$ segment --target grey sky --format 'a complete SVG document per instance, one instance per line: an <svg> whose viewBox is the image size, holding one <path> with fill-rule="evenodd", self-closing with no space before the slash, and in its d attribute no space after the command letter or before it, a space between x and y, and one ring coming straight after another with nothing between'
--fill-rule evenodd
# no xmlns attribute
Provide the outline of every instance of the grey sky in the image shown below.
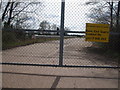
<svg viewBox="0 0 120 90"><path fill-rule="evenodd" d="M85 2L90 0L65 0L66 4L65 2L65 27L67 27L71 29L69 30L80 31L85 31L86 23L90 23L90 21L87 16L86 14L89 13L90 9L91 8L94 6L86 5L85 6ZM38 29L39 27L40 21L41 23L44 19L45 20L51 23L51 24L55 24L59 26L60 26L60 22L61 10L61 0L36 0L43 3L43 6L39 7L35 7L38 8L35 12L37 12L35 13L37 14L33 13L29 16L31 16L35 18L35 20L33 19L28 21L30 22L27 23L31 23L31 27L30 28ZM30 7L29 9L34 9ZM29 1L33 1L35 0L31 0ZM29 0L25 0L27 1Z"/></svg>
<svg viewBox="0 0 120 90"><path fill-rule="evenodd" d="M89 6L85 5L85 2L89 0L80 1L82 0L77 1L79 0L76 1L76 0L71 1L73 0L69 1L71 0L66 0L65 7L65 27L67 27L71 29L72 30L81 31L85 31L85 29L86 23L90 23L90 21L87 16L87 14L92 6ZM52 1L47 0L43 0L44 2L43 1L44 6L42 10L43 11L40 11L36 17L38 19L39 19L40 22L38 23L37 24L36 28L38 28L38 26L40 23L41 22L44 20L45 20L51 23L51 24L55 23L54 24L60 25L60 21L61 9L61 0L56 0L58 1L54 0L55 1L51 0Z"/></svg>

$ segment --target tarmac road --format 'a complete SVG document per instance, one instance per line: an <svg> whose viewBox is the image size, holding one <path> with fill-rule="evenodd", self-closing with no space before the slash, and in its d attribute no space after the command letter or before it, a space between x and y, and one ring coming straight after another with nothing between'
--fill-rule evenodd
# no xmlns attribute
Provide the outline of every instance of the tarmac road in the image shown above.
<svg viewBox="0 0 120 90"><path fill-rule="evenodd" d="M72 68L65 68L45 67L25 66L23 66L3 65L3 87L8 88L117 88L118 86L118 70L114 69L100 69ZM2 62L14 62L36 64L50 64L55 65L59 64L59 41L51 41L43 43L38 43L31 45L16 48L3 51L2 54ZM92 46L92 43L88 42L85 41L84 38L71 38L69 39L65 39L64 44L64 65L98 65L96 66L102 65L113 66L116 64L114 63L108 62L110 61L105 59L114 59L112 58L107 58L103 56L101 56L96 53L90 53L86 50Z"/></svg>

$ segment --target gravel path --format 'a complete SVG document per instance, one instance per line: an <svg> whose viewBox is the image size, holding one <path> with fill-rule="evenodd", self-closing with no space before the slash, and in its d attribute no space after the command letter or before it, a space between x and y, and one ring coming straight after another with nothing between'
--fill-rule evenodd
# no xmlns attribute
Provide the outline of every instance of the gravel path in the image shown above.
<svg viewBox="0 0 120 90"><path fill-rule="evenodd" d="M17 62L21 63L44 64L51 64L58 65L59 63L59 41L51 41L43 43L38 43L31 45L19 47L8 50L3 51L2 53L3 57L2 58L3 62ZM89 52L88 47L89 49L92 45L92 43L91 42L87 42L83 39L85 38L71 38L69 39L65 39L64 44L64 65L88 65L105 66L112 66L116 64L111 62L109 62L113 60L113 58L108 58L104 56L102 56L96 53L93 53Z"/></svg>
<svg viewBox="0 0 120 90"><path fill-rule="evenodd" d="M110 69L84 68L67 68L59 67L55 68L55 67L27 66L6 65L5 65L3 65L2 68L3 75L2 76L2 82L3 88L118 88L118 70L114 69ZM41 64L55 64L55 65L59 64L59 41L49 41L51 42L39 43L38 43L31 45L19 47L3 51L2 54L2 61L5 62L16 62L20 63ZM90 53L88 49L89 48L91 47L92 43L88 42L87 42L82 38L72 38L68 39L65 39L64 43L64 65L97 65L97 66L101 65L114 66L115 64L108 61L113 58L108 58L104 56L102 56L96 53Z"/></svg>

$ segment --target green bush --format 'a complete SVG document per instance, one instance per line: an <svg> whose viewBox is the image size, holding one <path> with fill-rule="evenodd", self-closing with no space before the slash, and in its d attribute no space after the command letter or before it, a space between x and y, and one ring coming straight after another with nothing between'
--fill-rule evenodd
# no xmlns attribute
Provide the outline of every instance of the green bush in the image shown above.
<svg viewBox="0 0 120 90"><path fill-rule="evenodd" d="M7 30L2 30L2 49L7 49L12 47L15 46L15 43L18 43L25 40L25 34L21 31Z"/></svg>
<svg viewBox="0 0 120 90"><path fill-rule="evenodd" d="M2 31L2 42L5 43L13 42L17 41L16 34L14 32L8 31Z"/></svg>
<svg viewBox="0 0 120 90"><path fill-rule="evenodd" d="M115 35L111 35L110 38L110 42L108 44L109 48L112 49L119 51L120 51L120 36Z"/></svg>

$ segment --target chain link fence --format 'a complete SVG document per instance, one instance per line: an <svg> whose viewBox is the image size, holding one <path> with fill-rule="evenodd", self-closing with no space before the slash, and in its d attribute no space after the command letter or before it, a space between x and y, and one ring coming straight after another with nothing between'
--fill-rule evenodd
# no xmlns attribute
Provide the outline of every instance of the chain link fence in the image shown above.
<svg viewBox="0 0 120 90"><path fill-rule="evenodd" d="M2 60L3 63L23 63L32 64L53 65L59 65L59 60L60 50L59 52L60 44L60 33L61 27L60 29L61 13L61 1L56 2L52 2L42 1L40 3L28 2L14 2L13 5L14 10L12 12L13 19L11 16L10 19L10 24L8 23L9 19L10 11L5 12L5 6L3 9L3 13L6 12L3 22L3 50L4 48L2 55L3 55ZM79 1L72 2L66 1L65 4L65 18L64 31L65 29L64 35L64 39L63 60L63 65L82 66L116 66L118 65L119 53L115 50L113 51L104 47L109 46L109 43L103 43L89 42L85 41L85 39L86 23L109 24L111 24L111 19L112 21L112 29L114 33L118 35L117 37L119 37L119 33L118 30L116 33L116 28L115 26L117 22L116 18L117 18L116 14L118 9L117 10L118 2L114 2L113 9L113 13L111 17L110 7L111 3L103 1L104 2L95 2ZM5 2L3 4L4 6L9 3ZM115 55L111 55L111 52L114 52ZM119 38L115 39L119 41ZM116 47L112 43L113 47ZM12 5L12 3L8 4L11 5ZM106 55L106 54L110 54L110 55ZM116 46L119 47L119 45ZM82 32L84 33L79 33ZM113 42L115 41L114 39Z"/></svg>
<svg viewBox="0 0 120 90"><path fill-rule="evenodd" d="M3 31L3 51L2 56L3 54L2 62L9 63L19 63L38 64L45 64L58 65L59 63L59 32L55 32L58 31L60 28L60 19L61 7L61 3L59 2L48 2L43 1L39 2L15 2L14 5L18 4L17 8L14 9L17 9L13 11L13 16L19 13L18 11L22 11L21 12L15 19L11 19L11 23L13 23L13 25L7 27L7 23L6 25L7 20L6 18L3 22L4 26ZM7 5L7 2L4 2L3 5ZM3 8L3 12L4 14L5 7ZM49 32L48 32L45 30L49 30ZM54 29L54 32L50 32L53 31ZM10 5L12 3L11 1ZM56 56L55 54L56 52ZM7 16L6 17L7 19Z"/></svg>
<svg viewBox="0 0 120 90"><path fill-rule="evenodd" d="M111 3L102 1L100 2L84 2L80 1L82 2L66 2L65 23L65 25L69 27L71 31L86 31L86 23L106 24L111 24L112 28L110 31L110 36L109 41L108 43L98 42L86 42L84 37L80 38L81 37L76 37L71 39L65 40L64 47L64 65L75 65L80 66L78 65L93 66L114 66L118 65L119 55L119 36L119 31L116 32L115 26L117 21L115 21L117 17L118 3L119 2L114 2L112 6L112 1ZM77 35L83 35L85 34L77 33ZM111 10L111 7L112 7L112 12L109 10ZM117 50L115 49L116 47L117 49ZM71 33L74 34L76 33ZM111 14L112 13L112 16ZM112 52L114 53L111 53ZM110 56L112 57L109 57Z"/></svg>
<svg viewBox="0 0 120 90"><path fill-rule="evenodd" d="M65 3L60 0L48 1L50 0L42 0L39 2L16 2L18 1L12 2L2 2L2 62L2 88L42 88L47 88L51 90L57 88L115 88L119 88L119 74L118 67L120 59L120 43L119 28L118 30L119 25L118 20L119 22L118 9L118 2L113 2L115 3L103 1L99 2L92 2L85 0L81 1L75 0L76 1L70 0L65 0ZM112 24L111 26L109 42L105 43L101 42L91 42L85 40L86 36L86 23L107 24ZM64 3L65 5L65 13L64 10Z"/></svg>

